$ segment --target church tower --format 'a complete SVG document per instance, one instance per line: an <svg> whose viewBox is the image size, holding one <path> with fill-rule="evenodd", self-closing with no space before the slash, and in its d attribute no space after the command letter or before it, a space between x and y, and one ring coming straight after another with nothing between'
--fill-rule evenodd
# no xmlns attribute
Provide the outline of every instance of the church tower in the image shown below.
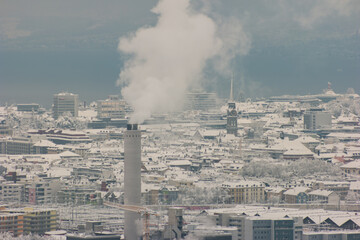
<svg viewBox="0 0 360 240"><path fill-rule="evenodd" d="M227 124L226 128L227 130L227 134L234 134L236 137L237 135L237 129L238 131L237 120L238 114L236 110L236 105L234 100L233 99L233 81L234 77L232 75L231 82L230 93L230 97L228 102L227 117Z"/></svg>

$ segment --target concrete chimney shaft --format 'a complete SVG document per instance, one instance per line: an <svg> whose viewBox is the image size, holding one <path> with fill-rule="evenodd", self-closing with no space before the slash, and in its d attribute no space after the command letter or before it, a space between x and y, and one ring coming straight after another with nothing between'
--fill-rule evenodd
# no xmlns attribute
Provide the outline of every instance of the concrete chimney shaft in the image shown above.
<svg viewBox="0 0 360 240"><path fill-rule="evenodd" d="M132 205L141 206L141 132L138 128L137 124L128 124L127 129L124 135L124 155L125 159L124 168L124 197L125 205ZM140 238L139 234L141 231L140 227L141 219L140 214L135 212L125 211L125 240L134 240Z"/></svg>

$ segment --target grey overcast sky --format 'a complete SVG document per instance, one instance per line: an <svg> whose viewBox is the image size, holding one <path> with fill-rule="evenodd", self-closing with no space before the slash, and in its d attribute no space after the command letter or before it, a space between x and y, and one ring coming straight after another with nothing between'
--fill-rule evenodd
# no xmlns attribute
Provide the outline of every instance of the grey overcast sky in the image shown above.
<svg viewBox="0 0 360 240"><path fill-rule="evenodd" d="M116 82L123 67L125 56L117 51L119 38L129 36L141 27L145 28L153 26L157 23L158 16L150 10L157 5L157 0L67 0L59 1L37 0L0 0L0 104L9 103L37 102L47 107L51 105L53 94L62 91L67 91L80 94L80 99L88 102L105 98L110 94L120 94L120 87L116 86ZM204 13L216 22L234 20L234 28L241 24L242 34L246 35L248 50L235 56L230 65L231 70L235 75L235 96L256 97L289 94L318 93L327 86L327 82L331 82L335 92L344 92L349 88L354 88L356 92L360 93L360 0L264 0L260 1L246 0L191 0L191 11ZM209 66L204 69L203 89L214 91L221 97L227 97L229 90L229 74L216 72Z"/></svg>

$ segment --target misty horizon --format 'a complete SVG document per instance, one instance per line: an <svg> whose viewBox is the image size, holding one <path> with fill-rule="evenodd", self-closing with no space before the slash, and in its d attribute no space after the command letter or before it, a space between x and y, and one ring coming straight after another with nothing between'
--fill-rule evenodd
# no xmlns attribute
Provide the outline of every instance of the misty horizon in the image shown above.
<svg viewBox="0 0 360 240"><path fill-rule="evenodd" d="M330 81L335 92L344 93L349 88L354 88L356 93L360 93L359 69L360 36L357 24L359 20L359 5L356 1L332 2L328 7L323 1L305 2L302 7L290 0L287 4L279 2L269 5L265 3L257 4L245 1L221 3L214 1L207 4L200 1L191 1L192 12L206 16L219 26L227 22L235 22L234 26L241 26L241 31L235 36L247 38L250 44L245 52L241 53L237 49L228 66L227 71L216 71L216 65L203 67L201 79L195 79L205 91L214 92L221 98L227 98L229 94L231 71L234 75L234 97L241 95L248 98L276 96L288 94L300 95L320 93ZM72 4L71 12L61 11L70 5L65 2L52 9L50 2L38 1L47 12L28 7L21 10L11 1L2 2L0 65L0 104L36 102L46 107L51 107L52 94L64 91L77 93L82 101L91 102L99 99L103 99L112 94L120 94L124 86L116 86L116 82L127 61L125 54L117 51L118 39L128 37L139 29L156 27L159 15L150 11L157 5L157 1L147 1L139 6L139 2L99 4L92 2L85 6L86 10L78 14L84 6L81 2ZM227 36L231 36L232 29L224 28ZM322 14L316 15L319 9L323 10ZM107 16L99 15L108 12ZM236 43L231 49L237 48Z"/></svg>

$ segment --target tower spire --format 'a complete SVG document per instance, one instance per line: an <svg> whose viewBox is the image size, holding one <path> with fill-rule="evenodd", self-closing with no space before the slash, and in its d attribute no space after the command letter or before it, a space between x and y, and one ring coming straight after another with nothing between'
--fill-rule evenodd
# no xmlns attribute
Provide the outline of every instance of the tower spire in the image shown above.
<svg viewBox="0 0 360 240"><path fill-rule="evenodd" d="M230 94L229 101L233 101L233 87L234 73L232 73L231 81Z"/></svg>

